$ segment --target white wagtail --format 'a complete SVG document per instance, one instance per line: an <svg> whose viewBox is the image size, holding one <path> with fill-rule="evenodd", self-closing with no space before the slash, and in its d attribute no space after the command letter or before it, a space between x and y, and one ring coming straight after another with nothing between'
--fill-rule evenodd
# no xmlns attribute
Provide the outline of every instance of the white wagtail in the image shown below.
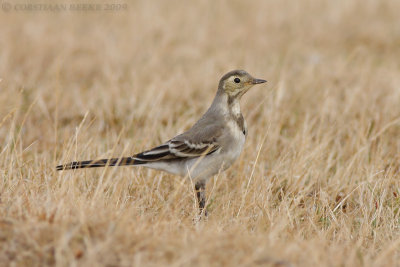
<svg viewBox="0 0 400 267"><path fill-rule="evenodd" d="M205 189L207 179L231 166L238 157L242 151L247 133L247 125L241 112L239 100L253 85L267 82L266 80L254 78L244 70L235 70L226 74L221 78L216 95L210 107L200 119L187 131L152 149L134 155L130 157L117 158L72 162L57 166L56 170L62 170L99 167L114 166L137 165L168 172L176 175L187 176L195 181L195 188L200 212L205 212Z"/></svg>

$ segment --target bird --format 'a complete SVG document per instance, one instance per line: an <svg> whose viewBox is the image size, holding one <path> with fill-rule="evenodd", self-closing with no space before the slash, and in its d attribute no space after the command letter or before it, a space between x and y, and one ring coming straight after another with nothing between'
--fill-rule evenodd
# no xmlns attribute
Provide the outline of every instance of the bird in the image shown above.
<svg viewBox="0 0 400 267"><path fill-rule="evenodd" d="M94 160L76 161L56 166L56 171L86 168L135 165L163 171L179 176L188 177L194 181L196 196L200 213L207 216L206 203L206 183L208 179L230 167L242 152L247 134L247 124L241 112L240 101L243 95L253 86L267 82L263 79L257 79L244 70L234 70L223 75L219 82L217 92L211 105L198 121L188 130L153 148L127 157Z"/></svg>

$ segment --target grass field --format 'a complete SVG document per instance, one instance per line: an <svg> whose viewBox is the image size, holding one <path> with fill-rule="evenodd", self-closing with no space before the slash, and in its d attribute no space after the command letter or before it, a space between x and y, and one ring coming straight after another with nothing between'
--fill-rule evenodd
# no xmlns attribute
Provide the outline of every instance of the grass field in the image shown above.
<svg viewBox="0 0 400 267"><path fill-rule="evenodd" d="M0 266L354 266L400 266L400 16L400 2L395 0L269 1L199 1L186 5L179 1L157 1L117 2L128 6L119 10L33 10L17 1L3 2L0 20ZM229 170L208 181L207 190L209 218L194 224L197 210L193 185L189 180L148 169L129 167L56 172L55 165L69 161L126 156L158 144L189 128L205 111L213 98L220 78L225 73L236 68L248 70L254 77L268 79L268 83L253 88L242 100L242 110L250 130L242 156ZM98 2L100 8L116 2ZM66 6L75 2L58 2Z"/></svg>

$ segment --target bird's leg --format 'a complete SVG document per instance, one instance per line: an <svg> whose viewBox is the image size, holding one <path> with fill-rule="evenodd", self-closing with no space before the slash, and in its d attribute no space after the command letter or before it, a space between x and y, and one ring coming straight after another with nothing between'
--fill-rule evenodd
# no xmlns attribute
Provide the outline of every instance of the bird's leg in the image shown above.
<svg viewBox="0 0 400 267"><path fill-rule="evenodd" d="M206 200L205 192L206 186L206 181L204 180L200 180L196 182L195 185L196 194L198 202L200 213L200 215L204 214L204 216L207 216L207 212L205 208Z"/></svg>

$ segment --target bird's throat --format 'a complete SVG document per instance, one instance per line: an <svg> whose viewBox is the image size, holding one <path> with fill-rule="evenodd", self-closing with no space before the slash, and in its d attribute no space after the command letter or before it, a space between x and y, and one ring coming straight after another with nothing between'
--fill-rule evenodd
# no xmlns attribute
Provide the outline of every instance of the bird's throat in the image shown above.
<svg viewBox="0 0 400 267"><path fill-rule="evenodd" d="M228 97L228 108L229 112L232 116L236 117L240 115L241 115L241 111L240 106L239 99L236 98L230 99L230 97Z"/></svg>

